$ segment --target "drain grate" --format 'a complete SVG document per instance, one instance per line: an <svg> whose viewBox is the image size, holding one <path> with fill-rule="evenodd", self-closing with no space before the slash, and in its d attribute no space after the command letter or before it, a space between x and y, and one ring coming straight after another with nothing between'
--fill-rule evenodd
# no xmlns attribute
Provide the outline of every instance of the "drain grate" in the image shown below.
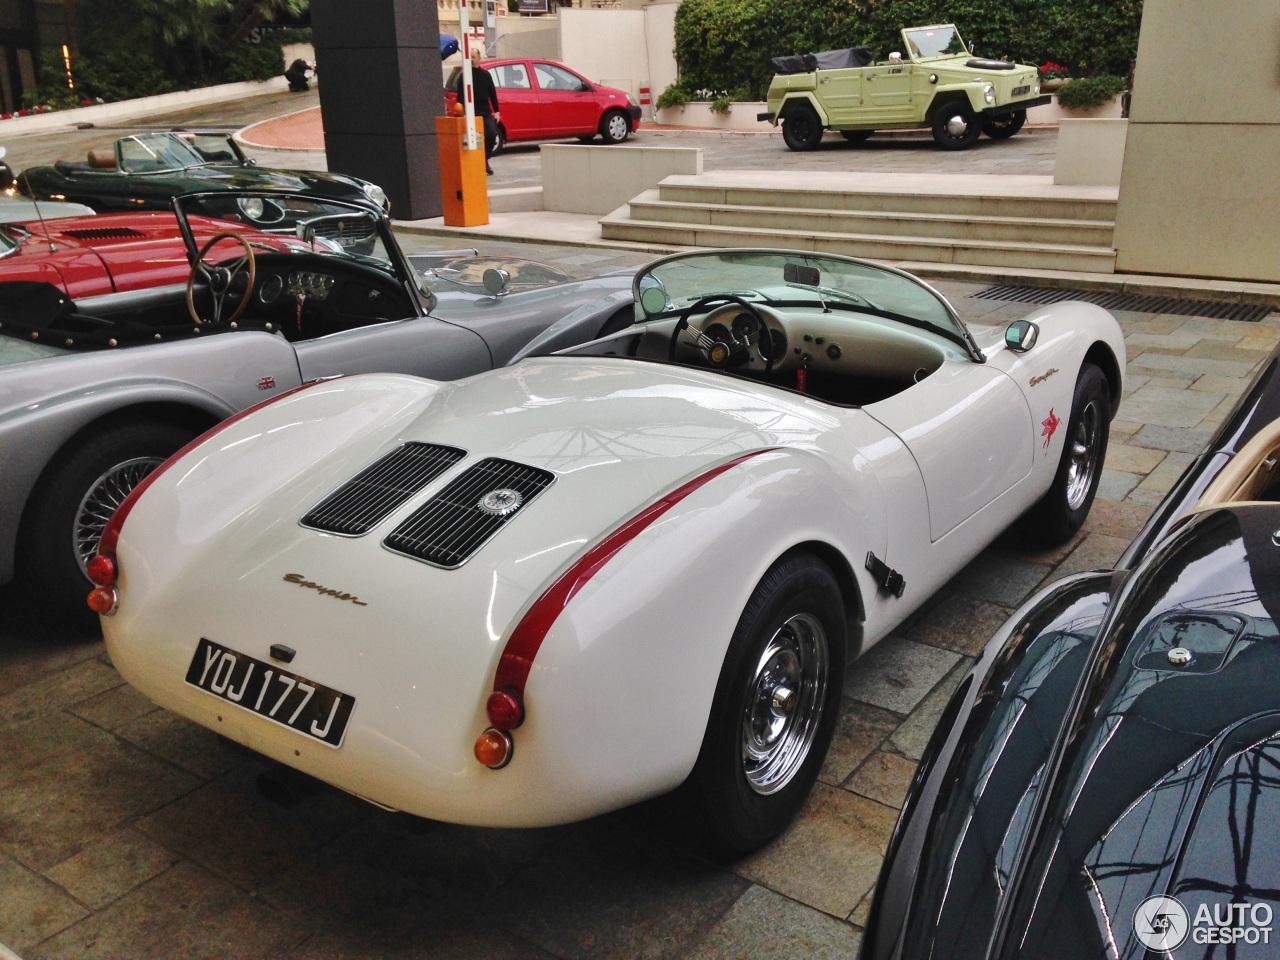
<svg viewBox="0 0 1280 960"><path fill-rule="evenodd" d="M1097 291L1084 291L1004 285L995 285L971 294L972 298L1037 304L1044 305L1070 300L1089 302L1107 309L1257 322L1271 314L1273 308L1268 305L1249 304Z"/></svg>

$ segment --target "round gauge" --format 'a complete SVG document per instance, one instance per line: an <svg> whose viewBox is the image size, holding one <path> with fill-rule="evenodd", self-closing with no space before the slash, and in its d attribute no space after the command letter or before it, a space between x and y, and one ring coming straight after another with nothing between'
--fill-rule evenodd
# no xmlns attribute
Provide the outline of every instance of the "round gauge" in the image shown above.
<svg viewBox="0 0 1280 960"><path fill-rule="evenodd" d="M273 274L265 278L259 286L259 291L258 295L261 302L265 304L271 303L277 299L283 288L283 281L281 277Z"/></svg>
<svg viewBox="0 0 1280 960"><path fill-rule="evenodd" d="M732 329L734 337L739 340L744 340L753 334L757 328L757 322L754 316L749 313L744 312L736 315L732 322Z"/></svg>
<svg viewBox="0 0 1280 960"><path fill-rule="evenodd" d="M713 323L703 329L703 335L713 341L722 342L726 342L730 340L731 336L728 328L722 324L718 323Z"/></svg>

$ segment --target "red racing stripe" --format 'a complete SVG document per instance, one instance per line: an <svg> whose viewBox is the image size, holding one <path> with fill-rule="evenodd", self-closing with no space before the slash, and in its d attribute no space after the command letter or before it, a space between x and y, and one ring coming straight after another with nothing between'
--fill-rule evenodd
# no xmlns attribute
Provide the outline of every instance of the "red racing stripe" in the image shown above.
<svg viewBox="0 0 1280 960"><path fill-rule="evenodd" d="M551 626L573 598L606 563L649 526L684 499L704 485L735 466L775 448L766 448L736 457L698 476L662 497L615 529L589 550L556 580L531 606L508 639L497 667L493 689L511 689L523 700L525 686L535 657Z"/></svg>

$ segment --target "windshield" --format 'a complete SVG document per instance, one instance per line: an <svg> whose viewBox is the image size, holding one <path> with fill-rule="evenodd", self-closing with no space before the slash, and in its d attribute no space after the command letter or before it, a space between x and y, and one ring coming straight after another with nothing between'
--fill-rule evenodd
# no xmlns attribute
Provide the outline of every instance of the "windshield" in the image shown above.
<svg viewBox="0 0 1280 960"><path fill-rule="evenodd" d="M969 53L955 25L945 24L918 28L904 29L903 33L909 56L913 59L925 59L934 57L960 55Z"/></svg>
<svg viewBox="0 0 1280 960"><path fill-rule="evenodd" d="M766 251L743 250L689 254L658 261L637 275L634 288L642 320L654 320L677 316L699 300L721 293L771 306L822 306L829 310L880 316L929 329L970 349L966 331L948 303L932 289L907 274L871 263L847 258Z"/></svg>
<svg viewBox="0 0 1280 960"><path fill-rule="evenodd" d="M12 228L5 226L0 226L0 258L13 254L18 248L20 244L17 238L9 233Z"/></svg>
<svg viewBox="0 0 1280 960"><path fill-rule="evenodd" d="M366 207L308 196L259 191L255 192L223 192L186 195L175 200L175 207L184 222L194 215L246 225L264 232L289 235L305 242L313 252L352 259L395 273L396 258L383 218Z"/></svg>
<svg viewBox="0 0 1280 960"><path fill-rule="evenodd" d="M174 171L200 165L208 162L192 144L177 135L169 133L153 133L136 135L119 139L116 143L119 169L125 173L150 173Z"/></svg>

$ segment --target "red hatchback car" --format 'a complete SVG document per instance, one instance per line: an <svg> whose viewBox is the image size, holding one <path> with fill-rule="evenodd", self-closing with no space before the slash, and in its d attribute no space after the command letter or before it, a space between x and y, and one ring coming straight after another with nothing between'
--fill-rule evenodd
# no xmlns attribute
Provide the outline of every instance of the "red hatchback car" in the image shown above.
<svg viewBox="0 0 1280 960"><path fill-rule="evenodd" d="M606 144L622 143L638 127L641 109L625 91L596 84L563 65L552 61L523 58L485 60L481 65L489 71L497 88L500 111L496 152L508 142L575 137L589 143L598 134ZM446 83L446 97L451 104L456 102L461 70L460 66L454 68Z"/></svg>

